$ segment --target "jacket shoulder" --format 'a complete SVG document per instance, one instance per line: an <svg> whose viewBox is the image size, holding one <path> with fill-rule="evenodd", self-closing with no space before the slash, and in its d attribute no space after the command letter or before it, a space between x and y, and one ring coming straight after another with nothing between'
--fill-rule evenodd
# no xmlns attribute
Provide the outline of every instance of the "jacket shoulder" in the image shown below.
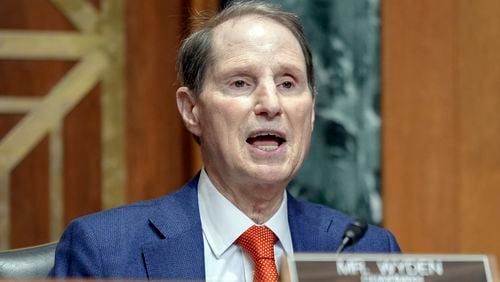
<svg viewBox="0 0 500 282"><path fill-rule="evenodd" d="M304 237L318 238L312 242L316 246L310 246L297 242L297 245L304 246L306 252L310 247L312 251L324 251L331 252L336 250L341 243L345 229L355 218L335 209L322 205L308 202L289 197L289 221L291 224L292 231L297 232L302 235L299 238L304 241L311 240ZM394 236L386 229L375 225L369 224L366 232L360 241L353 245L346 248L345 252L360 252L373 253L400 252L399 246ZM308 230L307 233L299 230Z"/></svg>
<svg viewBox="0 0 500 282"><path fill-rule="evenodd" d="M155 199L122 206L84 216L73 220L68 226L62 236L57 247L54 267L50 274L53 277L61 278L66 277L100 277L117 278L124 277L145 279L146 275L142 253L143 244L160 241L164 236L151 221L155 218L159 218L173 224L164 224L175 229L178 222L179 214L191 215L187 211L191 208L186 202L195 199L196 191L195 186L190 183L177 192Z"/></svg>

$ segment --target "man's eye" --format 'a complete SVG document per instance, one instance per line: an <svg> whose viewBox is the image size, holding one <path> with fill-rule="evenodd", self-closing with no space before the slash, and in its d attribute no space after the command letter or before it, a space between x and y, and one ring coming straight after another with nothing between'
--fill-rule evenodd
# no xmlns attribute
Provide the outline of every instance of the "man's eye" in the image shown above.
<svg viewBox="0 0 500 282"><path fill-rule="evenodd" d="M238 88L245 87L246 85L245 81L241 80L237 80L233 82L233 85Z"/></svg>
<svg viewBox="0 0 500 282"><path fill-rule="evenodd" d="M287 89L289 89L293 87L293 83L289 81L286 81L282 83L282 86Z"/></svg>

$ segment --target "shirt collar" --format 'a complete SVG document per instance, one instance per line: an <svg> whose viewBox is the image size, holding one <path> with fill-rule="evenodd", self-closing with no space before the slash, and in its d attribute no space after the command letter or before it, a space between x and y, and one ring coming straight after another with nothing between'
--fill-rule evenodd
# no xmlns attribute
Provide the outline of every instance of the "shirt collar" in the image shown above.
<svg viewBox="0 0 500 282"><path fill-rule="evenodd" d="M209 178L204 168L200 175L198 186L198 198L200 210L200 215L203 232L214 255L218 258L227 250L242 233L255 224L251 219L235 206L217 190ZM268 221L263 224L272 230L276 235L286 254L290 255L293 251L292 242L288 223L287 200L287 195L284 190L283 200L278 210Z"/></svg>

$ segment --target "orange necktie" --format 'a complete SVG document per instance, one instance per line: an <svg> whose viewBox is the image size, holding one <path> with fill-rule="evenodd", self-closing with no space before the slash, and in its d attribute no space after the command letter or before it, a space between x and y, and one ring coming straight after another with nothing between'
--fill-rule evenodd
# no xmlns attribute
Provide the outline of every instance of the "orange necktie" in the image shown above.
<svg viewBox="0 0 500 282"><path fill-rule="evenodd" d="M275 235L271 230L264 226L258 226L254 225L245 231L235 242L250 256L253 261L255 266L253 282L270 281L278 281L279 277L278 275L274 258L274 243L277 239Z"/></svg>

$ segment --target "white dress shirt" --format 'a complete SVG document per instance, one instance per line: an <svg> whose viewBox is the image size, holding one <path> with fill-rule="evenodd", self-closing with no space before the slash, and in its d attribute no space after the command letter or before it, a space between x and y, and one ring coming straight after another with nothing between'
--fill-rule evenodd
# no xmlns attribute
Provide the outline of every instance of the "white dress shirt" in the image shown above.
<svg viewBox="0 0 500 282"><path fill-rule="evenodd" d="M235 240L245 231L250 227L256 224L247 216L219 192L214 186L204 169L201 172L198 185L198 199L204 242L204 257L206 281L253 281L253 262L243 251L238 245L234 244ZM292 255L293 249L290 231L288 223L287 204L287 196L285 191L284 193L283 200L278 210L268 221L263 224L272 230L278 239L274 246L275 258L279 274L281 265L281 259L283 255Z"/></svg>

